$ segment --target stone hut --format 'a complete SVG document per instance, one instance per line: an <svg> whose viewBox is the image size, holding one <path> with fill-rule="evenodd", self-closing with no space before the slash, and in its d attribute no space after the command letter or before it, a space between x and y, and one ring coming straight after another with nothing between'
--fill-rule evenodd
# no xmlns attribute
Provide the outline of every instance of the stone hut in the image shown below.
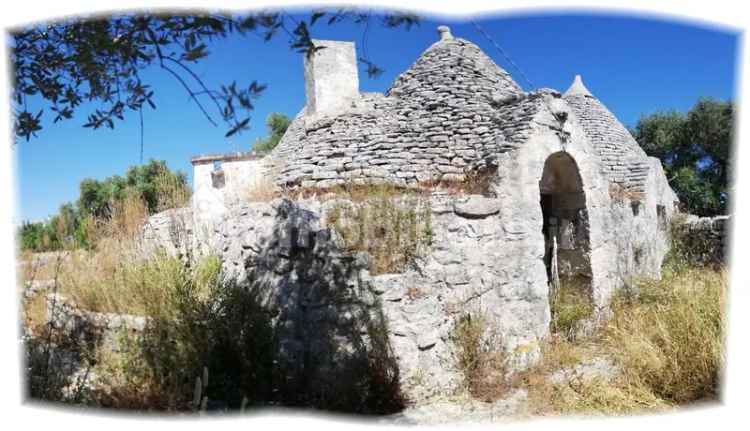
<svg viewBox="0 0 750 431"><path fill-rule="evenodd" d="M591 321L606 317L612 293L641 277L660 278L660 267L669 246L669 227L678 199L669 186L658 159L648 157L612 113L584 85L579 75L564 94L547 88L526 92L474 43L453 36L447 27L438 27L440 37L383 94L359 92L354 43L314 40L321 49L305 59L306 104L295 118L277 147L254 168L285 189L303 188L322 189L345 183L383 183L436 190L430 195L432 238L429 249L404 273L372 275L366 269L366 256L339 251L335 235L325 224L326 202L286 200L222 205L212 219L209 247L221 256L227 275L257 288L266 302L276 309L274 327L278 329L278 364L287 364L287 374L306 382L343 381L344 366L370 343L364 326L375 309L386 323L388 343L393 354L403 392L413 400L453 390L462 384L451 333L461 316L483 313L496 345L507 354L509 369L521 369L539 359L539 342L550 333L550 288L558 277L581 279L595 310ZM196 201L218 200L211 159L196 158ZM435 184L460 182L477 175L490 179L482 194L455 196L435 189ZM203 211L214 212L193 202L193 220L199 220ZM300 358L319 358L315 366Z"/></svg>
<svg viewBox="0 0 750 431"><path fill-rule="evenodd" d="M605 307L613 291L638 276L659 277L661 261L667 249L666 228L679 201L666 181L659 159L648 157L617 118L585 87L579 75L564 94L548 89L526 92L474 43L453 36L447 26L438 27L440 39L427 49L408 70L399 75L386 94L356 92L357 78L353 43L317 40L315 45L326 47L305 60L307 102L265 164L279 186L324 188L339 184L384 182L407 187L461 180L480 174L492 176L489 194L500 206L495 218L507 240L499 249L514 250L515 267L527 268L524 278L546 290L551 242L558 247L560 272L591 277L592 295L597 305ZM335 84L344 89L340 92L324 90ZM342 100L319 103L339 96Z"/></svg>

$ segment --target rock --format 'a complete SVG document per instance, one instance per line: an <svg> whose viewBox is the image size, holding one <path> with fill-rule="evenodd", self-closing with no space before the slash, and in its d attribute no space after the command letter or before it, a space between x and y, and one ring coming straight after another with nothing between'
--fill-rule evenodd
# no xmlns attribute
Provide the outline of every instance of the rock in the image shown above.
<svg viewBox="0 0 750 431"><path fill-rule="evenodd" d="M478 195L471 195L466 198L458 200L454 203L454 210L457 215L468 218L480 218L489 216L498 213L502 207L502 203L500 200L492 198L488 198Z"/></svg>
<svg viewBox="0 0 750 431"><path fill-rule="evenodd" d="M547 378L550 383L557 385L569 384L571 382L590 382L596 379L604 381L608 381L614 378L620 370L608 358L602 357L596 357L575 366L562 369L549 374Z"/></svg>
<svg viewBox="0 0 750 431"><path fill-rule="evenodd" d="M434 330L429 332L420 334L417 340L417 345L420 350L426 350L434 346L440 340L439 334L437 330Z"/></svg>

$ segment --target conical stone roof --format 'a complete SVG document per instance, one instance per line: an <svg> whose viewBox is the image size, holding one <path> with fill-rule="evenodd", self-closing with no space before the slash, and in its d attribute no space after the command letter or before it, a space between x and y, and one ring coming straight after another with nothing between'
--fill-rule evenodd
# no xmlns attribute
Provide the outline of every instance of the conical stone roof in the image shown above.
<svg viewBox="0 0 750 431"><path fill-rule="evenodd" d="M293 121L277 147L269 156L266 162L276 183L289 187L328 187L346 182L385 182L407 186L425 182L462 180L467 173L488 167L499 154L512 151L525 142L534 129L533 119L543 104L542 95L534 93L526 94L503 69L499 67L473 43L453 37L447 27L440 27L440 40L427 49L411 67L397 78L387 94L363 93L349 108L328 116L309 115L303 110Z"/></svg>
<svg viewBox="0 0 750 431"><path fill-rule="evenodd" d="M478 94L499 99L523 95L523 91L505 70L500 67L475 44L466 40L453 37L447 27L442 26L438 29L441 36L440 40L425 50L410 68L397 77L386 95L402 98L441 100L476 98Z"/></svg>
<svg viewBox="0 0 750 431"><path fill-rule="evenodd" d="M580 75L577 75L569 88L562 97L572 109L587 137L601 157L604 174L614 183L621 185L626 191L637 193L645 193L645 183L647 179L649 170L648 157L629 132L606 107L603 103L593 96L583 83Z"/></svg>

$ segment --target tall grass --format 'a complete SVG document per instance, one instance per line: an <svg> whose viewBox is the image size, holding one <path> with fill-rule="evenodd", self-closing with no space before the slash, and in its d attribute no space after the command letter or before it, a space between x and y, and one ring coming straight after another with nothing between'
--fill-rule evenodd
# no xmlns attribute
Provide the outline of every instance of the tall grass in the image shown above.
<svg viewBox="0 0 750 431"><path fill-rule="evenodd" d="M533 369L517 376L516 385L528 388L532 411L541 414L625 414L648 410L659 410L698 401L716 400L719 396L721 371L723 367L725 330L724 313L726 303L727 273L723 268L699 268L671 264L664 267L662 280L656 281L641 280L633 291L620 291L612 301L613 316L604 327L587 338L571 340L564 333L553 334L543 347L543 361ZM552 383L549 378L550 372L575 366L595 357L609 358L617 368L616 375L605 378L575 379L561 383Z"/></svg>
<svg viewBox="0 0 750 431"><path fill-rule="evenodd" d="M166 170L162 170L155 179L156 199L156 212L159 212L175 208L181 208L188 205L192 193L190 187L182 180L180 176L174 174Z"/></svg>
<svg viewBox="0 0 750 431"><path fill-rule="evenodd" d="M648 388L656 396L668 402L677 404L706 399L716 399L719 393L720 375L724 360L725 317L724 312L726 304L727 274L725 269L700 269L693 268L677 272L667 272L662 281L641 282L639 298L620 295L613 303L614 316L604 335L610 354L622 364L625 375L634 382Z"/></svg>
<svg viewBox="0 0 750 431"><path fill-rule="evenodd" d="M560 334L570 340L574 339L580 323L591 316L594 310L590 289L590 279L583 277L566 277L561 280L560 288L550 299L551 319L550 330L555 333Z"/></svg>
<svg viewBox="0 0 750 431"><path fill-rule="evenodd" d="M221 294L219 271L221 266L218 258L211 256L203 257L194 267L185 267L179 259L161 254L156 254L146 261L134 263L123 269L128 276L123 277L132 297L131 309L149 317L149 322L144 333L138 334L121 333L118 353L103 348L98 351L98 372L107 378L106 390L100 388L96 397L103 405L121 408L143 408L163 410L177 410L188 409L194 376L208 364L211 340L209 328L217 296Z"/></svg>
<svg viewBox="0 0 750 431"><path fill-rule="evenodd" d="M247 185L245 189L240 191L240 199L249 202L268 202L282 195L271 179L275 176L268 174L270 175L264 175L254 178L252 182Z"/></svg>

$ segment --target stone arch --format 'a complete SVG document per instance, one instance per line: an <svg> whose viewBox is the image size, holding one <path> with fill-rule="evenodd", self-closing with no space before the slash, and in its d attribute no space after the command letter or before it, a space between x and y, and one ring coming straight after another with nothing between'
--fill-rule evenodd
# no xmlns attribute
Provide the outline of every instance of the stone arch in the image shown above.
<svg viewBox="0 0 750 431"><path fill-rule="evenodd" d="M559 277L562 281L579 289L591 300L592 294L591 244L589 215L585 190L578 165L573 157L567 152L559 151L549 155L545 160L542 175L539 182L540 202L543 220L542 228L545 244L544 260L549 283L553 280L553 260L555 260Z"/></svg>

